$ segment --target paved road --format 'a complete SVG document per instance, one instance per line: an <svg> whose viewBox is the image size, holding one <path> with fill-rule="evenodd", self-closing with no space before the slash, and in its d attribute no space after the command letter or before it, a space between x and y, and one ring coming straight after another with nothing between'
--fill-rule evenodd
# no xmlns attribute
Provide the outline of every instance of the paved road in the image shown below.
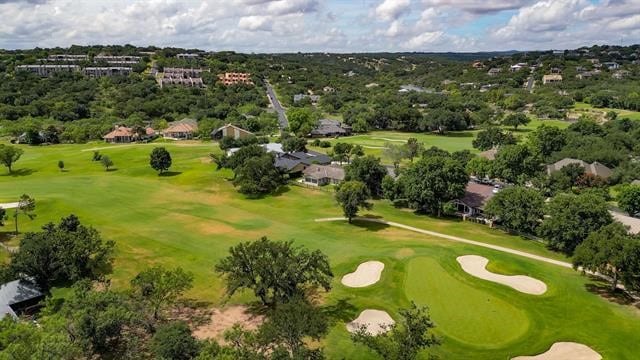
<svg viewBox="0 0 640 360"><path fill-rule="evenodd" d="M531 76L528 78L528 82L526 88L530 93L533 92L534 80L533 76Z"/></svg>
<svg viewBox="0 0 640 360"><path fill-rule="evenodd" d="M266 86L267 94L272 105L275 111L277 112L278 116L279 123L281 130L288 128L289 124L284 109L278 100L274 90L270 83L267 81L265 81Z"/></svg>

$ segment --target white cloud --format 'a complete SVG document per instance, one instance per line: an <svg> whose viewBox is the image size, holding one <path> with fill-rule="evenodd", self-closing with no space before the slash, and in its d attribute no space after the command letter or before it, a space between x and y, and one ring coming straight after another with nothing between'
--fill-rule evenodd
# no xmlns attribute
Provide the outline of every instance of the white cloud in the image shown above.
<svg viewBox="0 0 640 360"><path fill-rule="evenodd" d="M521 37L537 37L549 32L559 32L564 30L573 24L578 15L578 11L585 6L586 0L544 0L523 8L509 20L508 24L496 31L496 37L503 39L513 39Z"/></svg>
<svg viewBox="0 0 640 360"><path fill-rule="evenodd" d="M427 46L432 46L441 43L444 39L444 32L440 31L436 31L434 32L425 32L421 34L415 36L403 43L403 47L411 50L422 51L431 51Z"/></svg>
<svg viewBox="0 0 640 360"><path fill-rule="evenodd" d="M424 0L423 2L428 6L453 8L477 14L482 14L517 9L531 2L531 0Z"/></svg>
<svg viewBox="0 0 640 360"><path fill-rule="evenodd" d="M271 17L266 16L254 15L249 16L241 17L238 22L238 27L241 29L253 31L257 30L261 30L268 31L272 29L272 21Z"/></svg>
<svg viewBox="0 0 640 360"><path fill-rule="evenodd" d="M357 1L315 0L119 0L97 1L57 0L0 0L0 48L17 48L67 46L74 44L123 44L192 47L216 50L233 50L249 52L308 51L401 51L405 50L456 51L568 48L599 43L619 43L621 36L629 41L640 38L640 0L456 0L378 0L370 6L363 6ZM514 14L506 21L494 14L509 10Z"/></svg>
<svg viewBox="0 0 640 360"><path fill-rule="evenodd" d="M402 15L410 11L410 0L385 0L375 8L375 14L380 20L391 21L398 19Z"/></svg>

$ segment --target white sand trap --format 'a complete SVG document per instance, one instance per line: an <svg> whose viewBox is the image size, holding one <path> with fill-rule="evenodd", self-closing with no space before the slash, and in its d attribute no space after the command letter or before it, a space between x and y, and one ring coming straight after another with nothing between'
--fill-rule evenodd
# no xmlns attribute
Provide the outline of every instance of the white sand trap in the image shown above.
<svg viewBox="0 0 640 360"><path fill-rule="evenodd" d="M11 203L0 203L0 208L7 209L17 208L19 206L19 202L13 202Z"/></svg>
<svg viewBox="0 0 640 360"><path fill-rule="evenodd" d="M463 270L473 276L486 280L502 284L513 288L521 292L534 295L539 295L544 294L547 290L546 284L541 281L528 276L520 275L509 276L492 273L485 269L489 261L487 258L475 255L465 255L457 258L458 263L461 265Z"/></svg>
<svg viewBox="0 0 640 360"><path fill-rule="evenodd" d="M395 324L395 322L386 311L368 309L361 312L359 316L354 320L346 325L348 332L354 333L364 325L368 333L372 335L378 335L388 331L388 326Z"/></svg>
<svg viewBox="0 0 640 360"><path fill-rule="evenodd" d="M344 275L341 281L343 285L355 288L364 287L372 285L379 281L385 265L379 261L366 261L368 262L361 263L354 272Z"/></svg>
<svg viewBox="0 0 640 360"><path fill-rule="evenodd" d="M553 344L549 350L544 353L534 356L520 356L511 359L513 360L587 360L598 360L602 359L602 356L586 345L572 342L558 342Z"/></svg>

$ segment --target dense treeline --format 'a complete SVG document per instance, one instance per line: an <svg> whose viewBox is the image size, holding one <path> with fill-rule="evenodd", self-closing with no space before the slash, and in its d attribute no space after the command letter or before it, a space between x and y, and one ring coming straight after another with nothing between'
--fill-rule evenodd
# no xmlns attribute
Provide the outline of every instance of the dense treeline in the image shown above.
<svg viewBox="0 0 640 360"><path fill-rule="evenodd" d="M357 132L375 129L445 133L498 122L512 112L522 112L541 118L565 118L576 101L585 102L594 106L639 110L640 98L635 84L640 76L639 66L631 62L638 57L638 46L624 47L597 46L558 54L547 52L517 53L487 58L479 55L481 66L475 67L455 56L440 56L425 54L307 54L249 55L230 52L208 53L193 49L79 46L66 49L39 49L3 53L0 58L0 115L2 134L14 136L29 129L42 130L52 125L69 134L60 137L61 141L84 141L96 138L115 123L152 122L156 125L185 117L238 124L265 133L275 130L274 121L263 113L268 102L261 84L267 77L278 91L279 99L287 106L309 107L313 101L308 97L294 103L294 94L319 95L316 106L319 112L340 115ZM77 74L59 74L43 80L32 74L15 72L15 65L36 63L49 54L82 54L143 55L140 69L127 77L89 79ZM159 88L151 75L151 70L163 71L164 67L198 67L206 70L202 76L207 89ZM221 86L217 84L217 74L226 71L251 73L255 86ZM541 77L553 71L560 71L564 79L561 84L541 85ZM615 60L626 73L618 79L612 77L617 70L593 63L590 59L597 59L600 64ZM581 72L596 70L596 65L602 71L587 79L576 79ZM524 89L530 75L537 83L534 93ZM198 54L196 59L176 59L176 54L186 52ZM528 64L523 70L512 72L509 66L519 62ZM78 130L73 122L79 121L79 128L92 127L89 131ZM488 69L501 69L490 75ZM407 84L411 90L399 91ZM531 74L527 66L535 66Z"/></svg>

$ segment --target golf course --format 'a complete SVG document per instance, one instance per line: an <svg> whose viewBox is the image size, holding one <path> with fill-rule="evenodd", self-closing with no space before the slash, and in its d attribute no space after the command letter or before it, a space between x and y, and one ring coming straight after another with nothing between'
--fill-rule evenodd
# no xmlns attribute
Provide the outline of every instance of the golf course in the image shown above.
<svg viewBox="0 0 640 360"><path fill-rule="evenodd" d="M332 291L319 297L331 321L331 331L322 344L328 359L375 359L374 353L350 340L346 325L366 309L381 310L398 320L398 310L414 302L428 307L442 345L429 351L443 359L507 359L546 352L555 342L573 342L586 345L606 359L637 359L640 353L640 310L619 299L607 299L597 293L605 285L570 268L494 249L369 221L315 221L343 216L331 188L313 189L290 185L274 195L250 200L235 190L229 179L234 175L229 169L217 171L208 154L221 152L216 142L181 142L121 145L98 143L79 145L21 146L25 153L15 165L13 174L0 173L0 203L14 202L24 193L36 199L36 218L19 217L20 232L34 231L69 214L76 214L83 223L98 228L103 238L116 241L116 256L110 276L112 287L127 288L131 278L150 265L160 264L166 267L180 267L194 274L194 287L186 296L216 308L249 303L255 298L247 291L225 299L223 282L214 271L214 265L227 254L231 246L265 236L273 240L290 240L309 249L318 249L328 255L334 275ZM544 245L477 224L458 220L433 218L394 208L386 201L374 201L374 208L359 215L375 219L382 219L433 232L524 252L554 260L570 262L564 255L547 250ZM475 254L487 259L486 272L502 275L524 275L547 286L539 293L526 293L501 283L480 278L464 271L456 258ZM377 266L379 277L363 286L345 286L340 280L368 261L382 262L384 266ZM425 135L419 141L454 151L469 148L474 132L462 132L456 138ZM155 146L164 146L171 154L173 163L169 171L160 175L149 166L149 154ZM365 136L340 139L374 147L383 147L385 142L407 140L393 134L373 133ZM108 156L115 165L108 171L92 159L94 150ZM12 218L0 231L7 246L18 246L17 240L7 236L13 229ZM59 288L52 293L64 297L67 289ZM7 251L0 250L0 262L8 259ZM58 161L64 161L64 170L59 170Z"/></svg>

